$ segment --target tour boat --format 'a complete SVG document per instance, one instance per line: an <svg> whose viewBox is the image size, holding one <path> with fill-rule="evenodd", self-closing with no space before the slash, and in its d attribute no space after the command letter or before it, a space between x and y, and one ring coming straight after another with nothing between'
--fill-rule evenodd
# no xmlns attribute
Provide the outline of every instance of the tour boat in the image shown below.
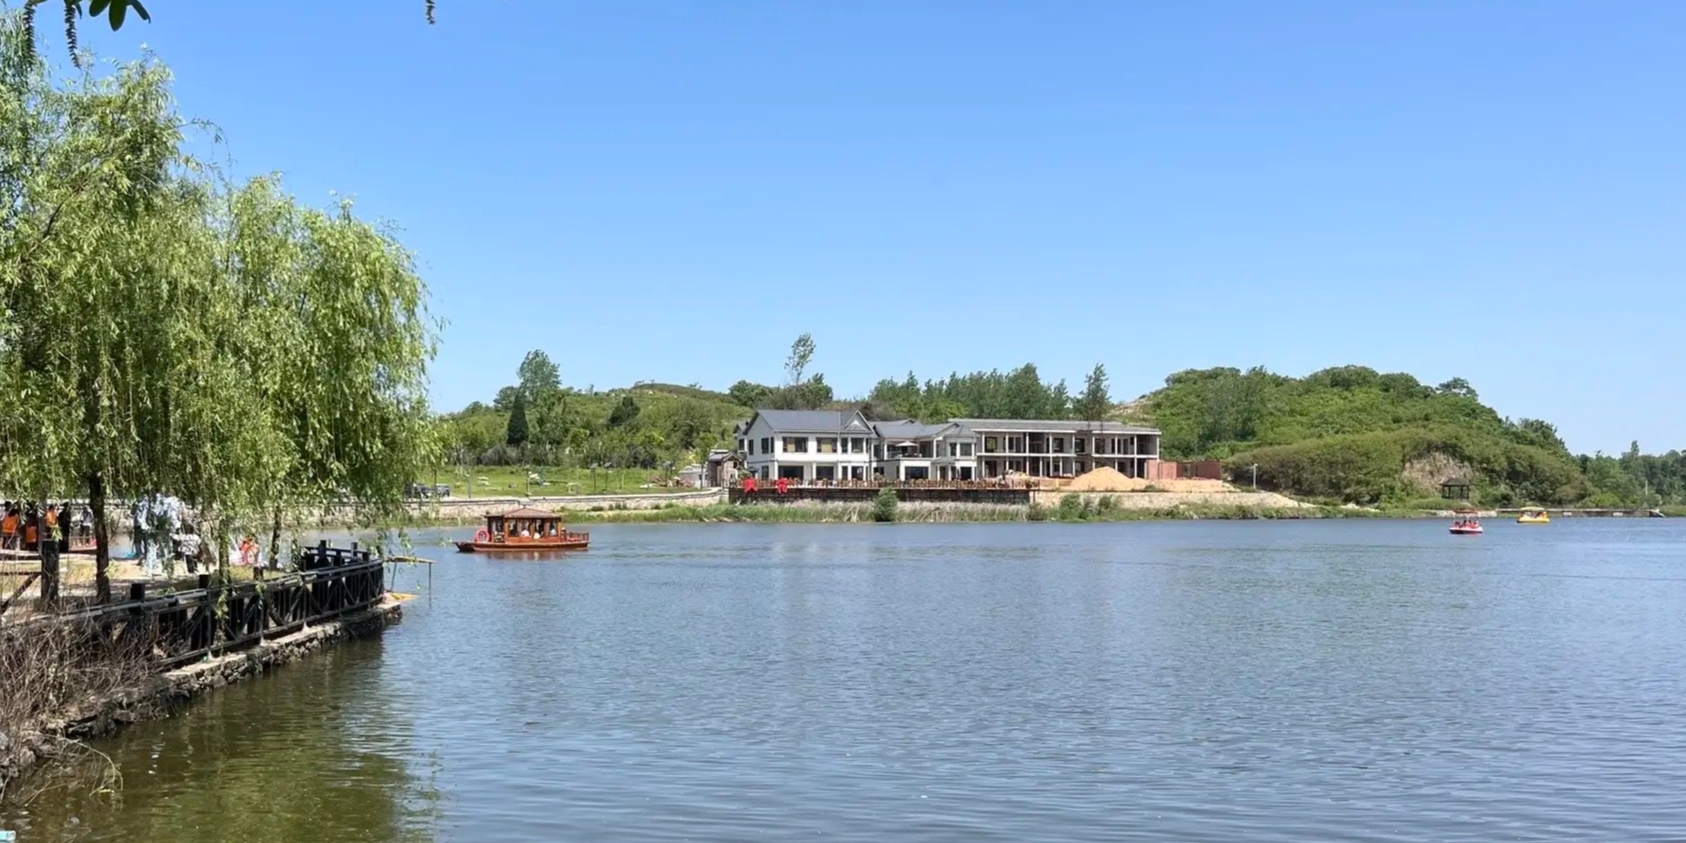
<svg viewBox="0 0 1686 843"><path fill-rule="evenodd" d="M1457 535L1481 535L1484 531L1478 520L1471 518L1467 518L1454 521L1450 528L1450 533Z"/></svg>
<svg viewBox="0 0 1686 843"><path fill-rule="evenodd" d="M589 533L568 531L555 513L531 508L521 508L507 512L486 517L486 527L477 531L472 540L456 542L459 552L524 552L562 550L585 550L589 543Z"/></svg>
<svg viewBox="0 0 1686 843"><path fill-rule="evenodd" d="M1517 523L1522 524L1550 524L1550 519L1548 514L1545 509L1537 508L1529 508L1523 510L1517 519Z"/></svg>

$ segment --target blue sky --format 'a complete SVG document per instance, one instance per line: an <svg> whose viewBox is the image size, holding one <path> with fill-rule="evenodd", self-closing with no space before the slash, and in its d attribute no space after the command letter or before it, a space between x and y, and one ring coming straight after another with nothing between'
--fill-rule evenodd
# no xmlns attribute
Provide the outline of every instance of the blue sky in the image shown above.
<svg viewBox="0 0 1686 843"><path fill-rule="evenodd" d="M1298 2L1133 4L1116 2L439 0L439 25L422 22L423 0L279 3L152 0L153 21L112 33L88 23L82 41L107 56L132 57L144 41L174 68L182 111L220 124L238 173L280 170L300 198L325 204L335 189L403 227L448 324L434 372L435 403L444 409L492 396L529 348L545 348L575 387L659 380L723 388L740 377L774 382L791 339L807 330L818 340L817 369L843 394L863 394L878 377L1012 367L1028 361L1075 384L1096 361L1106 363L1116 396L1136 396L1179 368L1260 364L1290 375L1348 362L1410 372L1431 383L1463 375L1503 414L1551 419L1575 450L1686 447L1679 333L1686 325L1686 150L1685 3Z"/></svg>

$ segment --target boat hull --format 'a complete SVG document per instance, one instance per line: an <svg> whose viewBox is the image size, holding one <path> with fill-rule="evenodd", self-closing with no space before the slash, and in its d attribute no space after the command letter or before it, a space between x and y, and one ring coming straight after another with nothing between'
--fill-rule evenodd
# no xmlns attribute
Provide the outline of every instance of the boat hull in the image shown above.
<svg viewBox="0 0 1686 843"><path fill-rule="evenodd" d="M1481 528L1459 528L1455 527L1448 530L1452 535L1480 535L1485 531Z"/></svg>
<svg viewBox="0 0 1686 843"><path fill-rule="evenodd" d="M514 541L510 542L474 541L456 541L458 552L469 553L517 553L541 551L584 550L588 548L590 538L583 536L554 541Z"/></svg>

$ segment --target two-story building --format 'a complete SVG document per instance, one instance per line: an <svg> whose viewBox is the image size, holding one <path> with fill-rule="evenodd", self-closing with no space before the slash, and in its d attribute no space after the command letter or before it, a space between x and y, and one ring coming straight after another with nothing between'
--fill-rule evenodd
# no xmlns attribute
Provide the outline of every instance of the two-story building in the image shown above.
<svg viewBox="0 0 1686 843"><path fill-rule="evenodd" d="M976 438L960 425L953 423L925 424L909 420L874 422L873 428L877 438L873 449L875 473L889 480L973 480L976 476Z"/></svg>
<svg viewBox="0 0 1686 843"><path fill-rule="evenodd" d="M1071 477L1105 466L1133 478L1151 477L1150 466L1159 458L1159 430L1111 422L1044 420L958 419L932 425L909 420L869 422L860 412L760 410L737 431L737 443L746 474L766 481L782 477L799 482L882 479L895 481L916 480L962 481L1003 478L1012 473L1037 477Z"/></svg>
<svg viewBox="0 0 1686 843"><path fill-rule="evenodd" d="M801 482L869 479L872 475L872 447L877 437L868 421L857 411L817 411L757 410L752 418L741 427L737 437L739 450L749 475L764 480L783 478Z"/></svg>
<svg viewBox="0 0 1686 843"><path fill-rule="evenodd" d="M1021 473L1036 477L1068 477L1082 474L1099 467L1110 467L1131 478L1147 477L1149 463L1159 458L1159 430L1114 422L1039 420L957 419L953 421L976 437L978 476L984 479L1002 477L1010 473Z"/></svg>

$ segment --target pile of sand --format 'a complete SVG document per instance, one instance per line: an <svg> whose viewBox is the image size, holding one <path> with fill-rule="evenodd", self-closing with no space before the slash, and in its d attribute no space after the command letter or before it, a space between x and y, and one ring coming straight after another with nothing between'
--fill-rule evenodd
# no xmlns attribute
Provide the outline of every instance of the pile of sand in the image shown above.
<svg viewBox="0 0 1686 843"><path fill-rule="evenodd" d="M1128 477L1110 467L1100 467L1068 481L1052 484L1052 488L1072 492L1124 492L1159 491L1185 493L1205 493L1233 491L1227 484L1217 480L1191 478L1150 480Z"/></svg>
<svg viewBox="0 0 1686 843"><path fill-rule="evenodd" d="M1100 467L1083 474L1071 480L1064 488L1073 492L1088 491L1104 492L1113 491L1127 491L1135 488L1132 484L1138 482L1110 467Z"/></svg>

